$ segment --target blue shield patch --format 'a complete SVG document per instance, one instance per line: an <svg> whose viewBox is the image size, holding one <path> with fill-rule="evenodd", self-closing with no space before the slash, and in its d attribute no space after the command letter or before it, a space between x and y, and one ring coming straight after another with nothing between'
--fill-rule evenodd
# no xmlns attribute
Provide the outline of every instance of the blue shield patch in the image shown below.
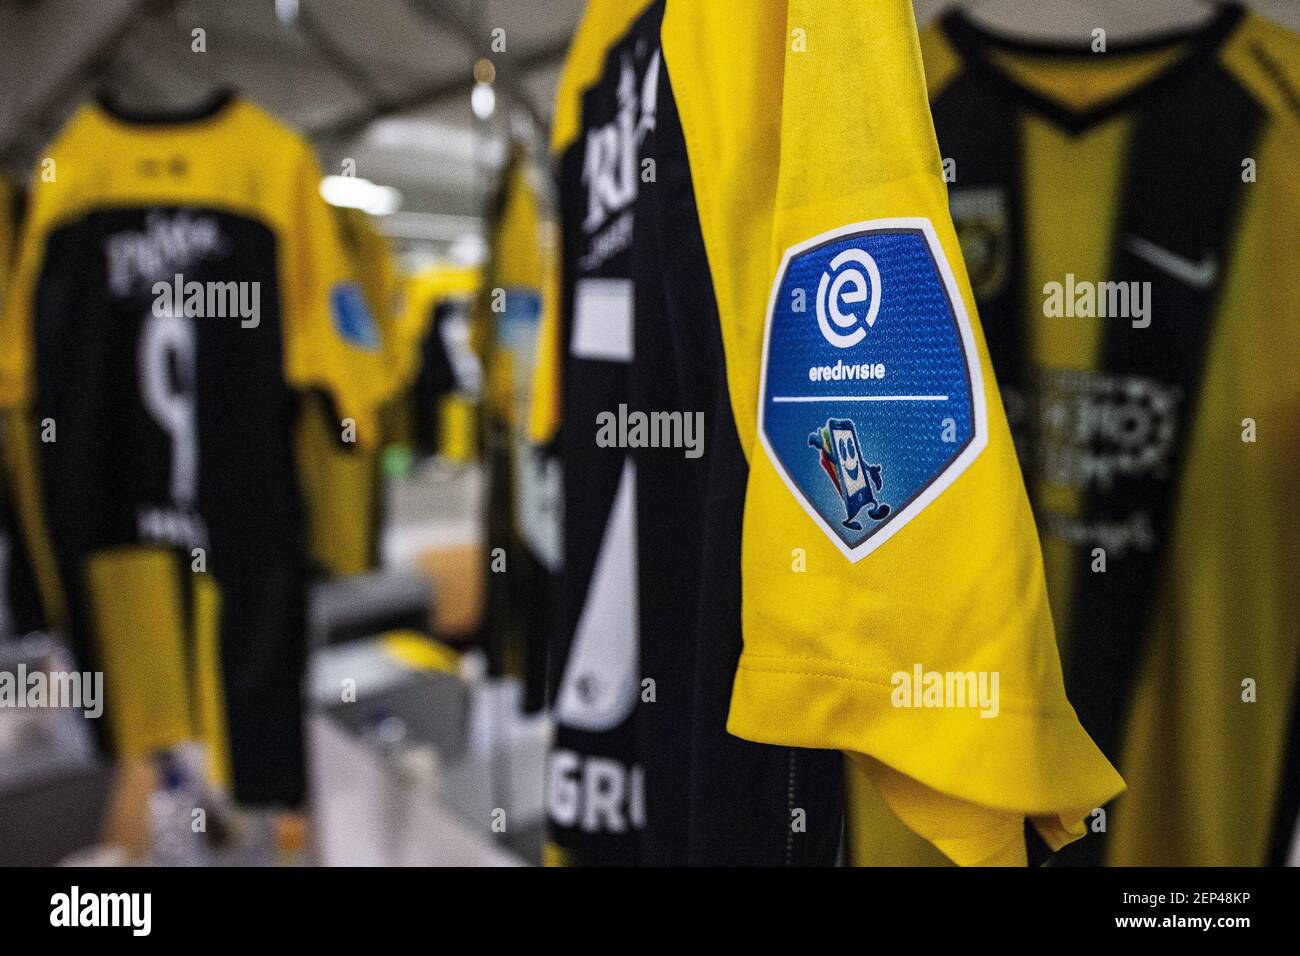
<svg viewBox="0 0 1300 956"><path fill-rule="evenodd" d="M766 325L758 418L760 439L791 492L850 560L857 561L881 545L931 502L976 458L987 442L987 428L982 378L969 318L933 226L928 219L894 219L852 224L787 249L774 285Z"/></svg>
<svg viewBox="0 0 1300 956"><path fill-rule="evenodd" d="M330 290L330 305L335 329L344 340L361 349L374 350L379 347L379 333L361 289L356 283L346 282L333 285Z"/></svg>

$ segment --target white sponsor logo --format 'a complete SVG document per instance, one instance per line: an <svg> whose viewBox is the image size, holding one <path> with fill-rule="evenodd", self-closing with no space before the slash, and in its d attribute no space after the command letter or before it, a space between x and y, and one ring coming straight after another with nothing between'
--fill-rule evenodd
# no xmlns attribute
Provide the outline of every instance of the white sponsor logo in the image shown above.
<svg viewBox="0 0 1300 956"><path fill-rule="evenodd" d="M623 833L644 828L645 818L644 774L641 766L628 766L616 759L594 755L581 755L571 750L558 748L547 757L546 804L549 817L556 825L592 833Z"/></svg>
<svg viewBox="0 0 1300 956"><path fill-rule="evenodd" d="M1127 237L1125 245L1131 252L1157 268L1193 288L1199 290L1209 289L1218 276L1218 264L1213 252L1207 251L1199 262L1188 259L1173 252L1144 238L1131 235Z"/></svg>
<svg viewBox="0 0 1300 956"><path fill-rule="evenodd" d="M1144 376L1059 370L1044 373L1037 409L1040 469L1047 482L1074 487L1093 486L1106 492L1119 477L1150 477L1163 480L1169 474L1183 390Z"/></svg>
<svg viewBox="0 0 1300 956"><path fill-rule="evenodd" d="M109 287L116 296L137 294L152 287L154 282L164 280L204 259L216 258L225 254L229 246L215 218L197 216L183 211L171 216L160 213L151 213L146 217L144 230L119 232L108 237L105 244Z"/></svg>
<svg viewBox="0 0 1300 956"><path fill-rule="evenodd" d="M639 632L639 607L637 596L636 480L634 463L629 457L624 463L620 481L602 537L586 600L577 622L564 673L556 698L555 713L557 722L566 727L594 733L605 732L621 725L630 715L638 702Z"/></svg>
<svg viewBox="0 0 1300 956"><path fill-rule="evenodd" d="M875 260L863 250L851 248L843 251L833 258L830 264L835 273L834 278L828 271L822 274L816 295L816 316L821 333L828 343L838 348L847 348L857 345L866 335L867 329L873 326L880 308L881 278ZM846 312L841 308L842 304L857 305L867 303L866 312L861 316L854 310Z"/></svg>
<svg viewBox="0 0 1300 956"><path fill-rule="evenodd" d="M626 54L622 61L617 91L618 111L612 122L588 130L582 177L588 188L588 212L583 224L584 230L590 234L603 225L610 215L623 209L636 198L638 187L637 152L646 133L654 129L660 56L656 50L638 84L631 56Z"/></svg>
<svg viewBox="0 0 1300 956"><path fill-rule="evenodd" d="M1144 511L1135 511L1124 520L1087 522L1058 512L1045 510L1037 516L1043 536L1058 539L1076 546L1101 547L1109 554L1122 559L1131 549L1146 552L1153 551L1157 542L1150 515Z"/></svg>

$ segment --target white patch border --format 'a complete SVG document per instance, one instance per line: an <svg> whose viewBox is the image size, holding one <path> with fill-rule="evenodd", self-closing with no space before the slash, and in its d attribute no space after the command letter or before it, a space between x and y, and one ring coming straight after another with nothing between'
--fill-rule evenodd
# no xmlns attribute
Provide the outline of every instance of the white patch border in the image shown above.
<svg viewBox="0 0 1300 956"><path fill-rule="evenodd" d="M757 428L759 439L770 461L794 498L851 563L857 563L888 541L935 500L974 462L987 446L988 436L987 411L982 370L974 335L964 300L931 220L927 216L878 219L844 225L815 236L787 248L775 275L768 303L764 332L758 399ZM789 475L767 437L764 426L770 341L776 302L791 260L809 249L848 235L899 229L919 230L925 238L946 290L963 345L972 392L974 435L963 451L904 508L889 517L883 527L855 546L848 546L812 504Z"/></svg>

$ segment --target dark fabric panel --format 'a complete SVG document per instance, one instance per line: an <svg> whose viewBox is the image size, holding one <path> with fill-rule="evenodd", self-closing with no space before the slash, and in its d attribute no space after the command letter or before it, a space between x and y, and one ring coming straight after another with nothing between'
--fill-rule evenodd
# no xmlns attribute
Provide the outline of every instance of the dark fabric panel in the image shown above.
<svg viewBox="0 0 1300 956"><path fill-rule="evenodd" d="M1292 846L1300 839L1300 682L1298 680L1291 711L1291 719L1281 785L1270 846L1269 866L1286 866Z"/></svg>
<svg viewBox="0 0 1300 956"><path fill-rule="evenodd" d="M655 861L707 865L832 865L838 856L843 816L843 757L838 751L804 750L753 743L727 734L726 719L741 648L741 539L748 467L738 438L727 387L721 331L682 130L667 69L660 74L655 131L656 183L644 187L647 200L638 210L638 229L652 233L654 253L639 272L638 293L658 283L664 323L637 337L654 340L659 360L638 365L645 389L656 396L646 407L704 412L704 456L686 460L679 449L668 452L642 504L646 524L658 520L658 541L647 539L643 551L665 601L674 605L661 624L643 631L643 660L662 674L674 674L673 687L691 687L690 701L671 696L644 713L657 715L644 754L649 800L646 844ZM802 826L794 826L794 812L801 811Z"/></svg>
<svg viewBox="0 0 1300 956"><path fill-rule="evenodd" d="M424 457L435 456L440 451L441 433L440 407L442 399L455 391L459 385L444 339L443 327L458 311L463 313L466 308L464 302L452 300L434 304L427 331L420 343L420 365L410 398L413 405L414 443L418 452Z"/></svg>
<svg viewBox="0 0 1300 956"><path fill-rule="evenodd" d="M636 80L645 73L657 49L662 4L652 5L607 52L601 78L582 95L582 133L560 159L558 172L562 243L561 343L563 350L563 419L558 443L563 463L563 524L564 562L556 623L550 650L550 697L554 700L568 669L571 644L591 589L599 550L629 452L621 448L600 448L596 443L596 417L629 402L631 367L628 362L573 355L575 288L584 279L633 280L633 200L619 203L602 194L603 215L590 216L593 191L589 136L599 128L613 134L601 143L618 151L614 178L622 182L629 119L627 101L641 92ZM628 793L643 779L637 742L638 703L623 723L598 733L567 726L559 714L550 765L555 768L560 760L576 759L578 779L590 781L593 770L620 777ZM551 814L551 837L571 851L575 864L635 864L639 859L640 830L631 824L620 832L585 832L578 826L562 827ZM639 303L634 305L633 329L645 321L646 311ZM637 495L644 494L645 482L637 480ZM641 143L631 146L639 160ZM548 788L555 785L552 773L548 773Z"/></svg>
<svg viewBox="0 0 1300 956"><path fill-rule="evenodd" d="M1027 480L1035 458L1032 422L1034 384L1024 306L1024 161L1020 114L1014 104L979 77L963 71L941 94L931 106L942 157L955 162L955 180L949 184L950 203L985 335L1015 443Z"/></svg>

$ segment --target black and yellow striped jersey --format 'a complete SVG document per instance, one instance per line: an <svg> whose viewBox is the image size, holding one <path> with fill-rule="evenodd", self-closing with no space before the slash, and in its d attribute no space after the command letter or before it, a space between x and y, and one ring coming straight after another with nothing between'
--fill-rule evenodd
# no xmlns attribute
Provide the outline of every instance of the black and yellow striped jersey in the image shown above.
<svg viewBox="0 0 1300 956"><path fill-rule="evenodd" d="M258 108L228 93L188 116L134 116L103 101L81 108L49 147L33 178L17 263L0 327L0 401L6 412L6 445L22 522L50 618L66 625L85 667L105 672L105 741L122 754L144 753L198 737L210 743L217 777L231 780L237 800L294 804L303 794L299 682L303 665L307 529L303 509L331 507L304 494L294 453L305 393L322 396L332 440L372 442L382 369L377 328L349 268L334 219L319 194L320 174L306 142Z"/></svg>
<svg viewBox="0 0 1300 956"><path fill-rule="evenodd" d="M962 864L1024 862L1026 820L1055 848L1082 834L1084 817L1123 785L1082 729L1065 697L1033 522L947 206L910 3L789 0L696 3L592 0L568 58L554 121L563 245L559 320L542 332L534 433L554 433L564 460L564 574L551 666L556 736L547 771L547 807L557 862L810 864L834 862L841 846L844 767L941 851ZM974 708L976 682L999 683L996 712Z"/></svg>
<svg viewBox="0 0 1300 956"><path fill-rule="evenodd" d="M1300 786L1297 692L1300 661L1300 519L1293 504L1300 479L1300 264L1295 236L1300 204L1294 159L1300 152L1300 37L1229 4L1196 32L1097 49L1095 36L1073 47L1024 43L988 34L958 12L924 34L923 53L952 210L1036 514L1070 697L1088 731L1124 774L1129 790L1111 807L1106 827L1076 847L1081 860L1144 865L1255 865L1291 859Z"/></svg>

